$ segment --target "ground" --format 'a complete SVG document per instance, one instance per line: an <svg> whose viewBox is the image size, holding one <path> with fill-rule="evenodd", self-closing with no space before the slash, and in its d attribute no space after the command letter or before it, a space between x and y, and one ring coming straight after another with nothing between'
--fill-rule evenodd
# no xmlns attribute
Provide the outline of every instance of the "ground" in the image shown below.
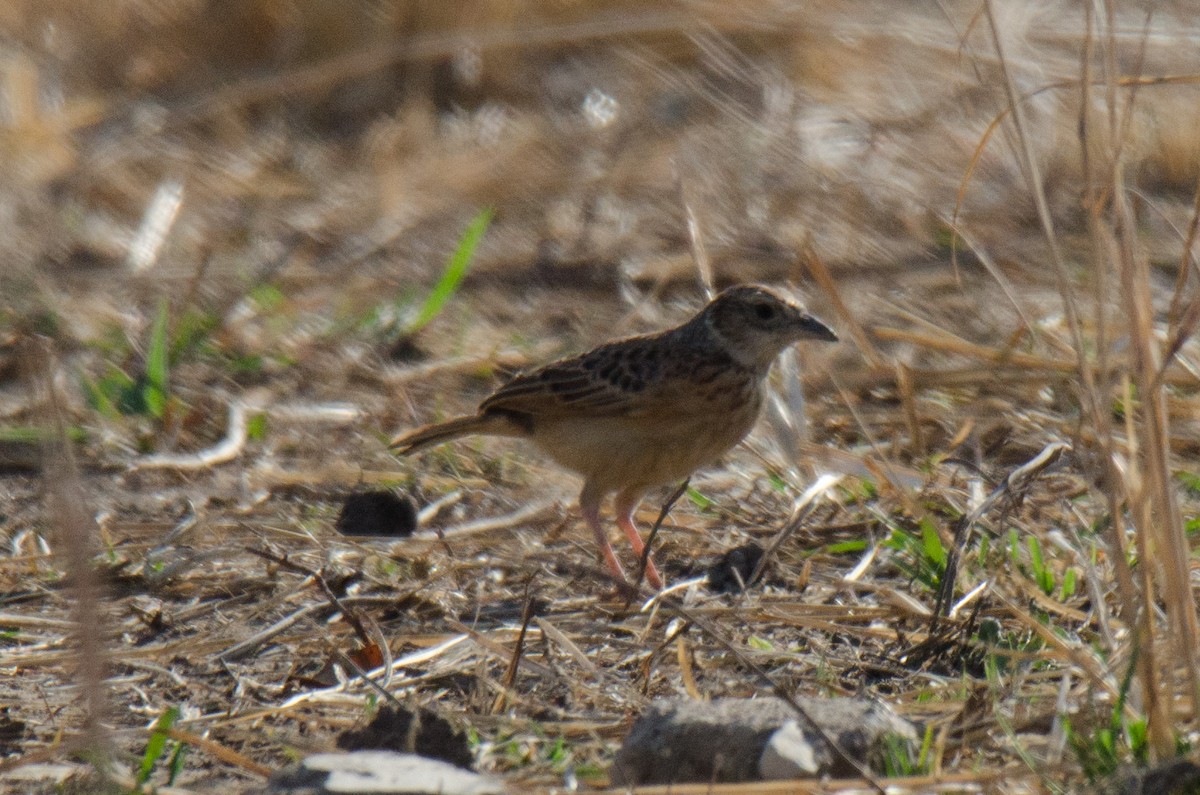
<svg viewBox="0 0 1200 795"><path fill-rule="evenodd" d="M364 727L385 703L446 718L477 768L501 775L516 789L605 786L613 752L649 699L794 693L876 697L921 726L922 744L896 750L879 774L903 791L928 791L935 776L964 791L1092 791L1188 756L1197 731L1193 531L1199 503L1194 199L1200 165L1192 20L1157 8L1096 20L1070 5L827 3L815 11L764 4L466 4L456 14L414 2L14 4L1 13L3 65L0 422L0 792L94 791L96 759L107 759L114 792L128 792L147 757L152 785L166 787L178 748L177 791L232 791ZM574 504L578 482L515 440L473 438L397 460L385 444L395 431L471 409L509 374L612 338L676 324L704 302L704 287L756 280L791 286L843 341L805 345L775 368L776 404L745 443L695 479L655 537L655 556L674 589L670 600L623 599L607 580ZM384 490L422 514L412 537L361 538L338 531L347 498ZM743 593L716 593L703 578L723 554L753 542L770 549L764 580ZM70 783L27 783L20 764L70 763ZM146 755L152 725L177 709L163 758ZM379 693L352 670L399 660ZM640 510L648 529L669 488Z"/></svg>

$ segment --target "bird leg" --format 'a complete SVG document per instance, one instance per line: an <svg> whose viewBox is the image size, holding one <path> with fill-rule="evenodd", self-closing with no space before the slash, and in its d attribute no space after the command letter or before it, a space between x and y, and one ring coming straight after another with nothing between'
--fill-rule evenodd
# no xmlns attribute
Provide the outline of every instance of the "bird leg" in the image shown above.
<svg viewBox="0 0 1200 795"><path fill-rule="evenodd" d="M607 533L600 520L600 514L599 499L585 491L580 500L580 508L583 516L588 525L592 530L606 564L616 579L623 583L628 583L626 576L607 537Z"/></svg>
<svg viewBox="0 0 1200 795"><path fill-rule="evenodd" d="M645 545L634 522L633 515L635 509L642 497L642 492L626 490L618 493L614 501L614 508L619 526L627 537L635 553L640 559L645 549ZM646 579L652 587L662 590L664 582L652 559L647 556L645 573Z"/></svg>

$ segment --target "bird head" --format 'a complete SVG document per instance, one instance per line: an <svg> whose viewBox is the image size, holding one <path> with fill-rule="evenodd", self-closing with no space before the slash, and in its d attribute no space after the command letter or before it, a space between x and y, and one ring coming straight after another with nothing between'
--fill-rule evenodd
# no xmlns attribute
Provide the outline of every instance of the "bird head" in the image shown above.
<svg viewBox="0 0 1200 795"><path fill-rule="evenodd" d="M810 314L800 303L768 287L747 284L733 286L721 292L701 311L700 316L708 330L723 342L731 356L742 363L759 368L767 368L780 353L790 345L802 340L837 341L838 337L828 326Z"/></svg>

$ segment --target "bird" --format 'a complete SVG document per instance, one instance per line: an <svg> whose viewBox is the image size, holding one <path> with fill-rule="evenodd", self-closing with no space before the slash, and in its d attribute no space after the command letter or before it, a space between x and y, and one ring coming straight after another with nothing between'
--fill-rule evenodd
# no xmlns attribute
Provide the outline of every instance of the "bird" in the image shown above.
<svg viewBox="0 0 1200 795"><path fill-rule="evenodd" d="M637 556L643 556L644 542L634 522L634 512L648 490L680 482L714 461L742 440L754 426L766 397L768 375L773 362L785 349L802 340L838 341L836 333L797 301L764 284L739 284L724 289L686 322L666 330L609 342L582 354L552 362L512 378L482 402L475 413L416 428L396 435L388 445L396 455L406 455L460 437L479 434L527 439L559 465L583 478L579 510L593 533L606 566L618 582L629 584L600 518L601 502L611 493L617 522ZM664 587L662 576L648 557L644 577L656 590Z"/></svg>

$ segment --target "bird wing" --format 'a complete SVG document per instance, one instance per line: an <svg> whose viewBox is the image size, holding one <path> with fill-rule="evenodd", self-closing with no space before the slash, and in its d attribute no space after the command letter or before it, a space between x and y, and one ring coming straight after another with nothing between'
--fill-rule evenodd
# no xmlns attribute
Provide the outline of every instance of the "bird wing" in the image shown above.
<svg viewBox="0 0 1200 795"><path fill-rule="evenodd" d="M518 412L546 416L625 416L645 413L656 404L654 393L661 379L656 378L661 356L654 337L640 337L608 344L580 356L555 362L516 377L503 386L481 404L480 411Z"/></svg>

